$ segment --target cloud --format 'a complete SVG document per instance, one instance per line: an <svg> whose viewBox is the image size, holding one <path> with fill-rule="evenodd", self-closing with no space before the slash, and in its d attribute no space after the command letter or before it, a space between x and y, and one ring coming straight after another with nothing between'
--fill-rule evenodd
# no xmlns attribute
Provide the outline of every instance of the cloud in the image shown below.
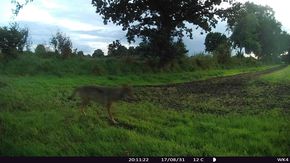
<svg viewBox="0 0 290 163"><path fill-rule="evenodd" d="M38 22L20 21L18 22L20 26L24 27L29 29L29 35L32 40L34 44L42 44L47 43L49 42L49 38L58 30L58 27L54 25L40 23Z"/></svg>
<svg viewBox="0 0 290 163"><path fill-rule="evenodd" d="M41 8L50 9L65 9L67 5L64 5L53 0L42 0L40 3Z"/></svg>
<svg viewBox="0 0 290 163"><path fill-rule="evenodd" d="M82 49L87 52L85 53L89 53L91 54L94 50L98 49L102 49L106 54L108 45L117 39L121 40L122 44L127 46L128 48L128 43L126 43L125 32L119 29L112 30L113 28L111 29L105 29L86 31L71 31L72 34L71 34L73 42L75 42L79 45L82 45L82 47L86 47L86 49ZM83 46L86 45L88 46Z"/></svg>
<svg viewBox="0 0 290 163"><path fill-rule="evenodd" d="M0 24L6 24L11 21L12 15L12 9L13 5L9 2L11 1L1 1L0 3L1 7L0 14L1 15L0 18Z"/></svg>
<svg viewBox="0 0 290 163"><path fill-rule="evenodd" d="M87 37L93 38L94 36L98 38L101 38L106 41L111 40L117 40L115 39L121 40L125 38L126 32L121 30L122 29L114 28L108 28L104 29L95 30L85 31L81 31L83 30L76 31L72 31L73 33L81 35Z"/></svg>
<svg viewBox="0 0 290 163"><path fill-rule="evenodd" d="M19 14L16 19L16 21L38 22L41 23L55 25L59 26L61 28L65 28L68 30L76 30L80 29L85 30L93 30L106 28L101 24L98 24L94 23L82 14L87 12L84 8L83 11L79 10L78 9L79 12L74 11L69 9L70 6L69 3L65 5L51 1L43 0L45 1L36 1L36 4L33 2L23 8ZM76 16L77 14L77 20L76 18L75 14ZM94 14L93 11L92 14ZM90 17L92 16L91 14Z"/></svg>
<svg viewBox="0 0 290 163"><path fill-rule="evenodd" d="M55 17L54 17L50 14L48 10L44 10L44 9L35 5L28 5L24 7L17 16L15 20L15 21L19 21L36 22L40 22L46 24L53 24L55 21Z"/></svg>
<svg viewBox="0 0 290 163"><path fill-rule="evenodd" d="M65 28L69 30L77 30L81 29L89 31L92 30L104 29L104 27L100 26L96 26L92 24L81 22L76 20L64 19L57 19L56 21L55 19L55 24L58 24L58 26Z"/></svg>
<svg viewBox="0 0 290 163"><path fill-rule="evenodd" d="M58 31L64 32L67 36L69 36L73 43L73 48L78 48L78 50L82 50L86 54L92 54L94 50L98 49L102 49L106 54L107 50L107 46L111 43L117 39L121 40L122 44L129 46L126 42L125 32L120 29L116 28L101 29L95 30L86 31L84 30L80 30L76 31L50 24L44 24L40 22L20 21L19 22L20 26L25 27L29 29L29 34L30 38L33 42L33 46L31 47L36 47L37 44L44 44L49 45L49 41L52 36L53 35Z"/></svg>
<svg viewBox="0 0 290 163"><path fill-rule="evenodd" d="M91 5L90 1L76 1L64 0L60 1L54 0L45 0L41 1L34 1L23 8L19 14L16 19L21 25L29 28L32 41L36 44L44 43L48 44L49 40L54 33L58 30L67 34L71 39L75 48L76 47L86 53L92 53L95 49L99 48L103 50L103 51L107 51L108 44L117 39L121 40L125 38L125 32L122 31L121 27L116 26L112 24L104 25L101 17L95 13L95 8Z"/></svg>

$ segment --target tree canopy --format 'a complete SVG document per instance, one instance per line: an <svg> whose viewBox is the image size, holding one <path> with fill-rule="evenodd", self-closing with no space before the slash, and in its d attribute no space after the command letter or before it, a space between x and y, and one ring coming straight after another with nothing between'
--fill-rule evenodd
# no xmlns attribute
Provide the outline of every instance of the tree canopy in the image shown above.
<svg viewBox="0 0 290 163"><path fill-rule="evenodd" d="M217 49L218 46L222 44L227 44L228 40L228 39L224 34L217 32L212 32L208 33L205 39L205 45L206 49L205 50L209 52L212 52Z"/></svg>
<svg viewBox="0 0 290 163"><path fill-rule="evenodd" d="M117 41L113 41L113 43L109 44L108 47L108 56L123 56L127 54L127 48L121 44L119 40L115 40Z"/></svg>
<svg viewBox="0 0 290 163"><path fill-rule="evenodd" d="M282 44L284 45L283 38L287 33L283 32L281 28L281 23L277 21L275 17L275 13L272 8L267 6L263 6L248 2L244 4L238 3L233 6L234 13L228 20L228 26L232 33L231 38L234 47L239 48L241 52L244 47L246 53L254 53L258 58L263 59L271 58L279 55L288 50L287 46L281 46Z"/></svg>
<svg viewBox="0 0 290 163"><path fill-rule="evenodd" d="M70 39L70 37L66 36L64 33L58 32L50 39L50 44L54 47L55 51L60 54L65 58L69 57L72 53L72 43Z"/></svg>
<svg viewBox="0 0 290 163"><path fill-rule="evenodd" d="M127 30L127 38L129 42L135 41L135 37L140 37L144 39L148 39L151 43L154 50L159 57L162 64L174 59L176 55L173 50L173 37L183 38L184 34L192 38L192 29L185 23L196 25L206 31L210 31L218 21L216 15L221 17L226 10L216 7L221 4L222 0L145 0L92 0L93 7L96 7L96 12L102 16L105 24L112 22L123 27L123 30Z"/></svg>
<svg viewBox="0 0 290 163"><path fill-rule="evenodd" d="M96 49L92 55L92 57L96 58L97 57L104 57L104 53L101 49L97 49L97 51Z"/></svg>
<svg viewBox="0 0 290 163"><path fill-rule="evenodd" d="M281 23L276 20L274 10L268 6L263 6L248 2L244 3L233 3L234 0L92 0L91 3L96 9L96 13L102 16L105 25L110 22L123 27L122 29L128 33L126 34L128 42L134 42L136 38L142 38L143 42L146 42L146 48L150 56L154 56L161 66L162 66L179 57L178 53L180 53L177 46L185 35L191 38L193 30L191 25L195 25L203 30L207 32L214 28L216 24L220 19L227 19L228 27L232 33L230 38L232 42L232 46L239 49L241 55L243 48L247 54L254 53L260 59L264 59L276 57L288 51L289 49L289 34L281 29ZM116 53L126 49L120 46L117 41L109 45L109 54L116 56L121 55ZM11 1L16 4L15 15L24 5L33 0L26 0L21 3L16 0ZM219 5L223 2L230 3L231 7L224 9ZM213 49L209 48L208 51Z"/></svg>
<svg viewBox="0 0 290 163"><path fill-rule="evenodd" d="M25 28L20 28L17 23L13 23L8 26L0 27L0 48L3 53L10 56L16 56L15 52L18 51L18 52L22 52L24 48L27 44L29 30Z"/></svg>
<svg viewBox="0 0 290 163"><path fill-rule="evenodd" d="M36 48L35 49L35 53L41 55L45 54L46 53L46 49L44 45L42 44L38 44Z"/></svg>

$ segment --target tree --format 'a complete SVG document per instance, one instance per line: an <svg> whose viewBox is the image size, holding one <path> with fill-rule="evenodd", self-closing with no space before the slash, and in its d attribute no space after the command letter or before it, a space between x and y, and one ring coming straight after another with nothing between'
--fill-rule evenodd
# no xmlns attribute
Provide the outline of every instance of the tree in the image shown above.
<svg viewBox="0 0 290 163"><path fill-rule="evenodd" d="M232 32L231 39L233 43L234 48L239 48L239 53L242 58L243 54L243 51L242 53L243 48L245 48L245 52L248 53L254 52L256 54L260 54L261 52L261 48L259 43L257 31L258 27L258 21L255 15L251 13L247 13L245 16L241 17L239 21L236 25Z"/></svg>
<svg viewBox="0 0 290 163"><path fill-rule="evenodd" d="M114 43L109 44L108 49L108 56L123 56L127 54L127 48L125 46L121 45L120 41L118 40L114 41L112 42Z"/></svg>
<svg viewBox="0 0 290 163"><path fill-rule="evenodd" d="M285 60L286 62L286 63L290 64L290 48L289 46L288 52L286 56L287 56ZM289 45L290 45L290 44L289 43Z"/></svg>
<svg viewBox="0 0 290 163"><path fill-rule="evenodd" d="M231 53L230 44L226 43L228 42L224 42L220 44L218 44L218 46L216 48L213 52L214 57L216 57L218 63L221 64L225 64L229 62L230 61Z"/></svg>
<svg viewBox="0 0 290 163"><path fill-rule="evenodd" d="M279 46L280 44L280 48L282 55L283 53L282 57L282 60L286 63L290 64L290 34L288 34L288 33L284 31L285 32L282 32L280 43Z"/></svg>
<svg viewBox="0 0 290 163"><path fill-rule="evenodd" d="M284 54L282 53L287 53L290 49L290 34L289 34L285 31L283 31L279 37L278 43L279 49L279 53Z"/></svg>
<svg viewBox="0 0 290 163"><path fill-rule="evenodd" d="M154 52L153 51L150 47L151 46L149 42L147 40L143 39L135 49L135 55L136 55L147 58L152 58L150 57L154 56Z"/></svg>
<svg viewBox="0 0 290 163"><path fill-rule="evenodd" d="M46 53L46 49L44 45L42 44L38 44L36 48L35 49L35 54L42 55L44 55Z"/></svg>
<svg viewBox="0 0 290 163"><path fill-rule="evenodd" d="M237 3L232 8L234 14L228 17L228 27L232 32L231 39L233 43L233 46L239 48L241 52L244 47L246 53L254 53L259 59L268 60L279 56L283 50L282 51L281 46L280 47L282 34L281 25L275 18L273 9L267 6L263 6L254 4L255 3L246 2L245 4Z"/></svg>
<svg viewBox="0 0 290 163"><path fill-rule="evenodd" d="M76 48L72 50L73 52L72 53L73 55L77 55L78 51L78 49Z"/></svg>
<svg viewBox="0 0 290 163"><path fill-rule="evenodd" d="M185 45L183 41L181 40L183 39L179 39L178 41L173 44L174 50L175 50L175 54L179 57L181 57L185 56L188 52L188 50L187 50Z"/></svg>
<svg viewBox="0 0 290 163"><path fill-rule="evenodd" d="M77 54L77 56L84 56L84 52L82 51L78 51Z"/></svg>
<svg viewBox="0 0 290 163"><path fill-rule="evenodd" d="M62 57L67 58L72 54L72 43L69 37L64 34L65 33L58 32L50 39L50 43L54 48L56 53L62 54L61 55Z"/></svg>
<svg viewBox="0 0 290 163"><path fill-rule="evenodd" d="M281 50L279 46L282 32L281 27L282 26L274 17L272 18L268 18L267 20L267 17L263 18L260 18L260 26L263 27L259 29L259 33L258 34L259 40L261 47L261 53L257 56L260 58L265 61L269 62L274 59L277 59L278 55L279 57L281 53Z"/></svg>
<svg viewBox="0 0 290 163"><path fill-rule="evenodd" d="M132 56L135 55L136 55L136 51L135 47L131 46L130 46L127 51L128 55Z"/></svg>
<svg viewBox="0 0 290 163"><path fill-rule="evenodd" d="M224 34L217 32L212 33L211 31L211 33L207 34L205 41L206 51L211 52L216 59L217 59L218 63L222 64L226 64L230 59L231 54L230 43L228 39Z"/></svg>
<svg viewBox="0 0 290 163"><path fill-rule="evenodd" d="M209 32L211 33L208 33L205 39L205 43L204 43L206 48L205 50L209 52L211 52L215 51L218 47L219 45L227 43L228 41L227 37L223 34L218 32L213 32L215 33Z"/></svg>
<svg viewBox="0 0 290 163"><path fill-rule="evenodd" d="M9 27L5 26L4 27L0 27L0 48L3 54L4 52L5 56L17 57L16 56L18 51L19 52L23 52L25 46L26 46L28 38L28 33L29 33L27 28L20 28L17 23L11 23Z"/></svg>
<svg viewBox="0 0 290 163"><path fill-rule="evenodd" d="M92 55L93 58L102 57L104 57L104 53L101 49L97 49L97 51L96 49Z"/></svg>
<svg viewBox="0 0 290 163"><path fill-rule="evenodd" d="M185 32L188 37L192 38L192 29L185 23L196 25L206 31L210 31L218 21L216 15L223 17L226 10L217 8L216 6L220 5L223 0L149 0L119 0L115 1L111 0L92 0L93 7L96 7L96 12L102 16L105 24L112 22L123 27L123 30L127 30L127 38L129 42L135 41L135 37L140 37L144 39L148 39L151 43L153 49L160 59L159 65L164 65L176 57L176 52L173 48L173 37L183 38Z"/></svg>
<svg viewBox="0 0 290 163"><path fill-rule="evenodd" d="M25 0L24 2L22 1L20 2L16 0L11 0L11 3L15 4L15 9L13 9L13 13L14 15L18 15L19 11L26 5L30 2L34 1L32 0Z"/></svg>

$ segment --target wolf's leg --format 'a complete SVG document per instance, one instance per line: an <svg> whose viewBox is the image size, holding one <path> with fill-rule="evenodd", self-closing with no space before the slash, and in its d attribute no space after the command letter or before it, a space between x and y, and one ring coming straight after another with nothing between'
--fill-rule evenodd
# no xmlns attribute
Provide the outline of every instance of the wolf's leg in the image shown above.
<svg viewBox="0 0 290 163"><path fill-rule="evenodd" d="M111 121L115 124L117 124L117 120L116 122L111 112L111 110L112 102L108 102L106 105L109 116Z"/></svg>
<svg viewBox="0 0 290 163"><path fill-rule="evenodd" d="M82 99L82 101L80 105L80 110L86 117L85 107L88 105L89 101L88 99Z"/></svg>

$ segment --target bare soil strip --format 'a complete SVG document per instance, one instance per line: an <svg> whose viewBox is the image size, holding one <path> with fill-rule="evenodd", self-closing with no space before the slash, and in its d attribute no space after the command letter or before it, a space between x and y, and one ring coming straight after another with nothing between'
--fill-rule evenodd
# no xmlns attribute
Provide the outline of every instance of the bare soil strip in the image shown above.
<svg viewBox="0 0 290 163"><path fill-rule="evenodd" d="M133 101L138 101L145 100L162 106L162 108L180 110L188 109L199 112L224 114L233 112L252 112L254 113L269 109L280 108L287 110L289 110L290 104L290 84L271 84L258 81L250 82L262 75L268 74L277 71L286 67L285 64L281 66L275 67L267 70L251 73L247 73L225 77L221 77L198 81L194 81L185 83L149 86L135 87L136 91L135 95L136 99Z"/></svg>

